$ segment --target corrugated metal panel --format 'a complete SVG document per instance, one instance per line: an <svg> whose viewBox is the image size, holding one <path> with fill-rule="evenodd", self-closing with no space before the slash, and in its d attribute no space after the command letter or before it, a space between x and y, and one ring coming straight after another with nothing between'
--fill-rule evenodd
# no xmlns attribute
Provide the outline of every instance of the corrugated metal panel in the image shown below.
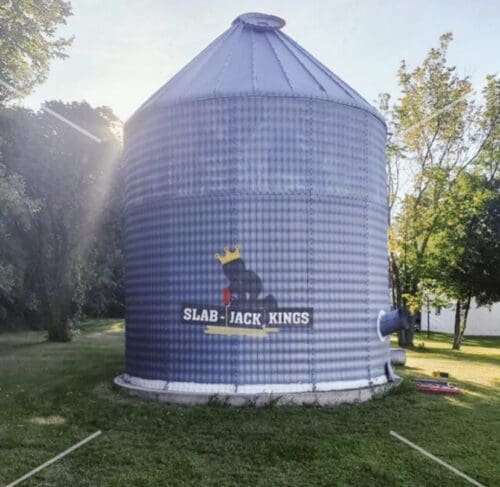
<svg viewBox="0 0 500 487"><path fill-rule="evenodd" d="M365 101L282 33L258 22L276 23L280 21L254 15L237 19L230 29L147 102L126 127L126 209L125 213L127 328L126 372L138 380L147 380L150 387L209 392L246 391L295 391L360 387L385 381L384 367L388 357L388 344L379 340L376 325L378 312L388 307L386 245L385 165L384 161L385 125ZM231 309L312 310L313 326L280 326L257 337L243 327L215 327L181 322L181 312L187 302L206 307L221 307L221 289L231 284L221 263L214 259L214 253L239 242L241 259L246 264L245 279L260 280L258 296L244 302L241 293ZM240 277L230 285L249 284Z"/></svg>

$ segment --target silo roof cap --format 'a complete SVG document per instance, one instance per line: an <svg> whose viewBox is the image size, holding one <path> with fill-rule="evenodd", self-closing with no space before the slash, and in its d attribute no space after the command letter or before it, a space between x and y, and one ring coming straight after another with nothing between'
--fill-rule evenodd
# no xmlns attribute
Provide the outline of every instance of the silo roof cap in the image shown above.
<svg viewBox="0 0 500 487"><path fill-rule="evenodd" d="M277 16L260 13L246 13L239 16L233 21L233 25L240 22L256 30L262 31L269 30L280 29L286 24L285 20Z"/></svg>
<svg viewBox="0 0 500 487"><path fill-rule="evenodd" d="M216 39L145 102L136 112L168 106L182 101L200 99L244 95L259 95L318 98L356 107L372 113L383 122L381 115L358 93L281 30L286 23L281 17L260 13L245 13L236 18L229 29Z"/></svg>

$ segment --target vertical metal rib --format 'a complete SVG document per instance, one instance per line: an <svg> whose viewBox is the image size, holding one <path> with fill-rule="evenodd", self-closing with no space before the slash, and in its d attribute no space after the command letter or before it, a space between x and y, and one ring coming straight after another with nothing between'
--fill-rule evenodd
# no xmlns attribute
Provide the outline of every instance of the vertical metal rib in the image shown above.
<svg viewBox="0 0 500 487"><path fill-rule="evenodd" d="M357 96L362 100L369 104L359 93L348 85L331 71L327 68L303 48L295 41L291 37L287 35L282 32L278 32L278 36L282 37L292 44L292 45L309 59L316 66L336 83L349 97L354 98L353 94Z"/></svg>
<svg viewBox="0 0 500 487"><path fill-rule="evenodd" d="M291 92L294 93L295 91L293 87L293 85L289 77L283 64L269 38L268 37L267 32L264 32L264 36L270 47L286 80L288 85L289 85Z"/></svg>
<svg viewBox="0 0 500 487"><path fill-rule="evenodd" d="M276 36L282 44L287 50L297 61L303 69L309 76L318 86L320 90L326 93L326 91L324 87L321 83L307 67L299 58L290 48L285 41L281 38L280 33L281 35L280 31L275 33Z"/></svg>
<svg viewBox="0 0 500 487"><path fill-rule="evenodd" d="M251 58L251 69L252 87L252 91L255 92L256 88L255 64L255 47L254 42L253 30L250 30L250 34Z"/></svg>
<svg viewBox="0 0 500 487"><path fill-rule="evenodd" d="M213 91L213 94L216 94L219 86L226 71L232 57L233 51L238 42L233 42L222 67L222 68L217 77ZM233 29L231 33L235 33L238 29L240 36L243 31L243 26L237 23Z"/></svg>

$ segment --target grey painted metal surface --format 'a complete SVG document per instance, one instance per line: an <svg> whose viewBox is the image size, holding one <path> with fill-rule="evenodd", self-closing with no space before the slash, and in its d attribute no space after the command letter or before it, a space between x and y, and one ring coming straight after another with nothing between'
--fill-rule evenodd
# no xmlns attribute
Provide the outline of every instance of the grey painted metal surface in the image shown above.
<svg viewBox="0 0 500 487"><path fill-rule="evenodd" d="M285 22L262 14L244 14L230 28L148 100L127 123L125 131L126 169L126 382L131 386L157 391L217 394L289 393L360 388L387 383L388 343L378 332L379 311L388 309L386 234L385 124L378 113L358 94L279 30Z"/></svg>

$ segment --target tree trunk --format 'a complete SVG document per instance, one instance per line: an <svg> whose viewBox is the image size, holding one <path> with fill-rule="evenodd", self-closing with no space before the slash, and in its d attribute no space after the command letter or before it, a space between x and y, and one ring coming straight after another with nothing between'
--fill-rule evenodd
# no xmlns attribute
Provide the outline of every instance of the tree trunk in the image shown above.
<svg viewBox="0 0 500 487"><path fill-rule="evenodd" d="M62 312L56 313L50 317L48 324L47 322L48 339L49 341L62 342L67 342L71 340L71 335L69 325L69 315L61 311Z"/></svg>
<svg viewBox="0 0 500 487"><path fill-rule="evenodd" d="M471 296L469 295L465 303L464 308L464 312L463 321L460 332L459 345L460 346L462 341L467 324L468 317L471 301Z"/></svg>
<svg viewBox="0 0 500 487"><path fill-rule="evenodd" d="M71 301L63 296L66 294L62 292L57 296L52 295L52 299L48 298L46 305L46 325L49 341L66 342L71 340L71 334L69 324Z"/></svg>
<svg viewBox="0 0 500 487"><path fill-rule="evenodd" d="M416 317L411 315L402 297L403 295L397 260L393 254L390 254L389 260L390 280L390 285L392 297L393 309L402 309L403 313L410 324L409 330L400 330L398 333L398 343L400 347L409 348L413 348L414 329Z"/></svg>
<svg viewBox="0 0 500 487"><path fill-rule="evenodd" d="M391 290L392 304L395 309L402 309L402 295L401 284L399 274L399 270L396 258L393 254L390 254L389 259L389 282Z"/></svg>
<svg viewBox="0 0 500 487"><path fill-rule="evenodd" d="M405 348L410 349L414 348L413 340L414 336L414 333L409 329L407 330L400 330L398 337L398 342L399 346ZM410 321L411 323L411 319L410 317Z"/></svg>
<svg viewBox="0 0 500 487"><path fill-rule="evenodd" d="M69 331L69 327L66 321L62 320L48 324L48 340L56 342L66 342L71 341L71 335Z"/></svg>
<svg viewBox="0 0 500 487"><path fill-rule="evenodd" d="M456 303L455 315L454 330L454 337L452 349L455 350L460 350L461 338L461 303L459 299L458 299Z"/></svg>
<svg viewBox="0 0 500 487"><path fill-rule="evenodd" d="M410 314L406 306L403 306L403 312L409 323L409 329L403 329L398 332L398 343L400 347L407 348L413 348L414 346L413 342L414 336L414 332L416 317L415 315Z"/></svg>

